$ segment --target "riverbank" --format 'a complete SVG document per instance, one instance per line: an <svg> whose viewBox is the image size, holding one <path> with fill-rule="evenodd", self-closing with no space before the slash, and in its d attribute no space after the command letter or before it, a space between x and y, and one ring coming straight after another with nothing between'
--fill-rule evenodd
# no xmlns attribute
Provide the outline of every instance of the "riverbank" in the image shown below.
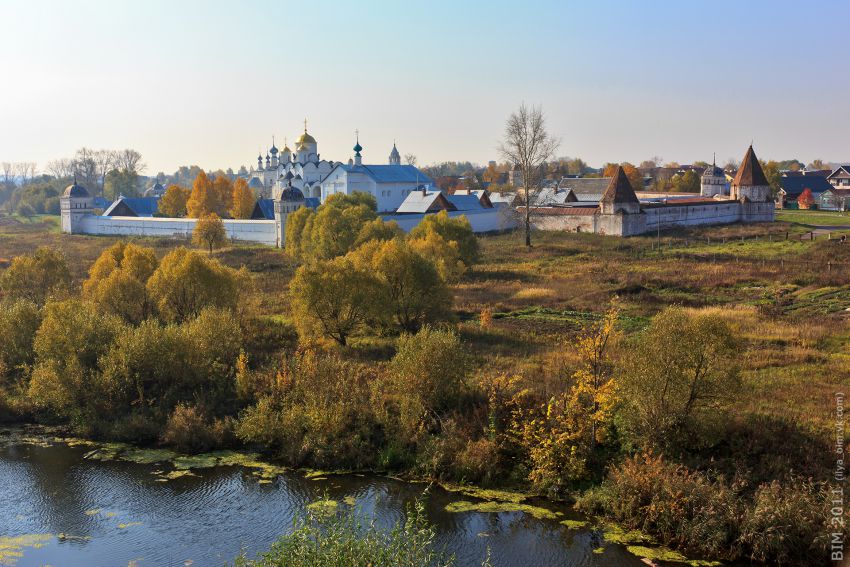
<svg viewBox="0 0 850 567"><path fill-rule="evenodd" d="M246 534L259 527L243 515L256 507L277 518L273 524L280 532L262 530L264 545L250 545L249 557L266 550L279 535L291 530L294 519L353 509L377 521L380 529L390 530L403 519L406 506L418 499L427 505L426 516L438 531L437 545L451 544L448 549L458 557L457 565L480 565L489 551L499 565L557 565L579 553L607 558L601 565L641 565L639 559L626 547L640 542L656 554L662 553L642 535L608 526L593 527L593 523L554 503L544 507L541 502L517 503L517 495L494 491L481 493L470 487L456 488L464 494L368 474L338 474L325 471L291 471L248 454L230 451L204 455L181 455L159 450L57 436L58 430L25 428L0 434L0 467L9 490L0 501L0 513L14 520L2 535L10 553L22 553L3 557L21 567L35 563L52 546L55 552L63 551L62 565L103 564L90 559L105 551L97 546L109 542L111 557L153 551L146 539L168 536L174 543L154 542L160 548L154 556L136 557L139 566L159 564L157 557L181 557L178 544L198 538L200 543L183 550L184 554L198 553L203 544L211 546L210 551L221 551L211 539L227 533L220 523L238 522L239 533ZM252 494L249 505L230 492L219 505L214 491L235 488ZM528 530L534 544L504 541L504 537L516 538L518 529ZM180 493L179 504L154 505L145 498L168 498ZM36 492L17 483L42 477L51 479L48 485L37 484ZM52 514L43 515L33 508L55 499ZM48 532L20 530L53 521L53 529ZM295 502L278 509L281 488ZM449 537L444 532L452 525L469 526ZM210 522L212 511L229 515ZM121 550L122 541L129 533L131 546ZM205 565L202 555L185 558ZM68 542L77 542L73 553L66 547ZM241 479L235 486L221 479ZM392 515L381 512L391 503ZM703 564L689 561L680 564Z"/></svg>

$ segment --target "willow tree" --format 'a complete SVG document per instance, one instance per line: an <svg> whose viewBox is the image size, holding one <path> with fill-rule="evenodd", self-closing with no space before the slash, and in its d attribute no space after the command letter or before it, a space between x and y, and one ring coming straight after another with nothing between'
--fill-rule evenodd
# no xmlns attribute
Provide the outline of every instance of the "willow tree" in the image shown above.
<svg viewBox="0 0 850 567"><path fill-rule="evenodd" d="M522 176L523 186L520 190L521 202L524 208L522 216L524 226L526 246L531 246L531 210L542 187L543 174L545 163L553 157L560 142L548 133L544 114L540 107L528 107L524 102L517 111L511 114L506 123L504 137L499 147L499 152L503 158L518 168Z"/></svg>

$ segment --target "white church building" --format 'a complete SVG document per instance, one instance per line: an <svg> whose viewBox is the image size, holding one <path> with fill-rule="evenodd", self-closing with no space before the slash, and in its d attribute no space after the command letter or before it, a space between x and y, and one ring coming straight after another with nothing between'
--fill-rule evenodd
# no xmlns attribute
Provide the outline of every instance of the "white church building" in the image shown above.
<svg viewBox="0 0 850 567"><path fill-rule="evenodd" d="M400 207L410 193L434 186L434 181L413 165L401 165L399 152L394 142L387 165L367 165L362 163L361 146L358 139L354 147L354 158L347 164L337 164L321 183L321 201L323 202L331 195L340 193L349 194L356 192L368 193L375 197L379 213L394 212Z"/></svg>

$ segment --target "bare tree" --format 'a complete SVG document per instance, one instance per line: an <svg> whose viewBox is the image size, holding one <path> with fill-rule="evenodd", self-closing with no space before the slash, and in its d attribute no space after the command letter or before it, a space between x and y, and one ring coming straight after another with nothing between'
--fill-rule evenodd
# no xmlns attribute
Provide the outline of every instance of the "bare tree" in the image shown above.
<svg viewBox="0 0 850 567"><path fill-rule="evenodd" d="M37 165L35 162L19 162L13 165L17 175L20 179L22 185L32 180L35 176Z"/></svg>
<svg viewBox="0 0 850 567"><path fill-rule="evenodd" d="M410 153L406 154L405 154L404 158L405 162L407 165L416 166L417 162L417 158L414 154Z"/></svg>
<svg viewBox="0 0 850 567"><path fill-rule="evenodd" d="M114 166L118 169L125 170L129 172L142 173L147 166L142 161L142 156L138 151L131 149L125 149L115 153L115 162Z"/></svg>
<svg viewBox="0 0 850 567"><path fill-rule="evenodd" d="M111 150L102 149L97 151L93 152L92 158L94 161L97 174L100 181L100 192L103 193L105 186L105 178L108 172L114 167L116 159L116 152Z"/></svg>
<svg viewBox="0 0 850 567"><path fill-rule="evenodd" d="M3 162L0 166L2 166L2 173L3 177L2 180L4 184L11 185L15 183L15 165L10 162Z"/></svg>
<svg viewBox="0 0 850 567"><path fill-rule="evenodd" d="M73 160L65 158L49 161L46 166L47 172L57 179L73 176L74 172L74 164Z"/></svg>
<svg viewBox="0 0 850 567"><path fill-rule="evenodd" d="M97 188L97 165L94 157L95 151L84 147L77 150L74 160L74 175L81 184L90 189Z"/></svg>
<svg viewBox="0 0 850 567"><path fill-rule="evenodd" d="M511 114L506 123L504 139L499 147L499 152L504 159L518 167L522 175L523 185L521 192L521 200L525 210L523 215L526 246L531 247L531 209L542 187L542 180L546 162L552 158L559 145L559 141L550 136L546 128L545 117L540 107L527 107L524 102L517 111Z"/></svg>

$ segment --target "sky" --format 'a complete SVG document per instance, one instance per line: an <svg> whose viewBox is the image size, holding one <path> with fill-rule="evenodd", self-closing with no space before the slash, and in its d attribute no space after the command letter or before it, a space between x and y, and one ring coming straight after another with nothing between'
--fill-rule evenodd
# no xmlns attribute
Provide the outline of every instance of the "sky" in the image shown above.
<svg viewBox="0 0 850 567"><path fill-rule="evenodd" d="M324 159L347 161L358 129L365 163L385 163L394 139L401 153L417 155L419 165L452 160L484 163L495 158L507 117L522 103L542 106L550 133L560 140L559 156L580 157L596 167L605 162L638 162L656 155L667 161L741 159L751 140L759 158L850 161L850 76L848 72L850 4L847 0L698 0L478 1L450 0L273 1L105 0L0 0L0 161L35 161L41 170L48 160L72 156L76 148L134 148L143 154L148 175L190 164L212 169L253 165L259 150L264 156L274 134L278 147L300 135L305 118Z"/></svg>

